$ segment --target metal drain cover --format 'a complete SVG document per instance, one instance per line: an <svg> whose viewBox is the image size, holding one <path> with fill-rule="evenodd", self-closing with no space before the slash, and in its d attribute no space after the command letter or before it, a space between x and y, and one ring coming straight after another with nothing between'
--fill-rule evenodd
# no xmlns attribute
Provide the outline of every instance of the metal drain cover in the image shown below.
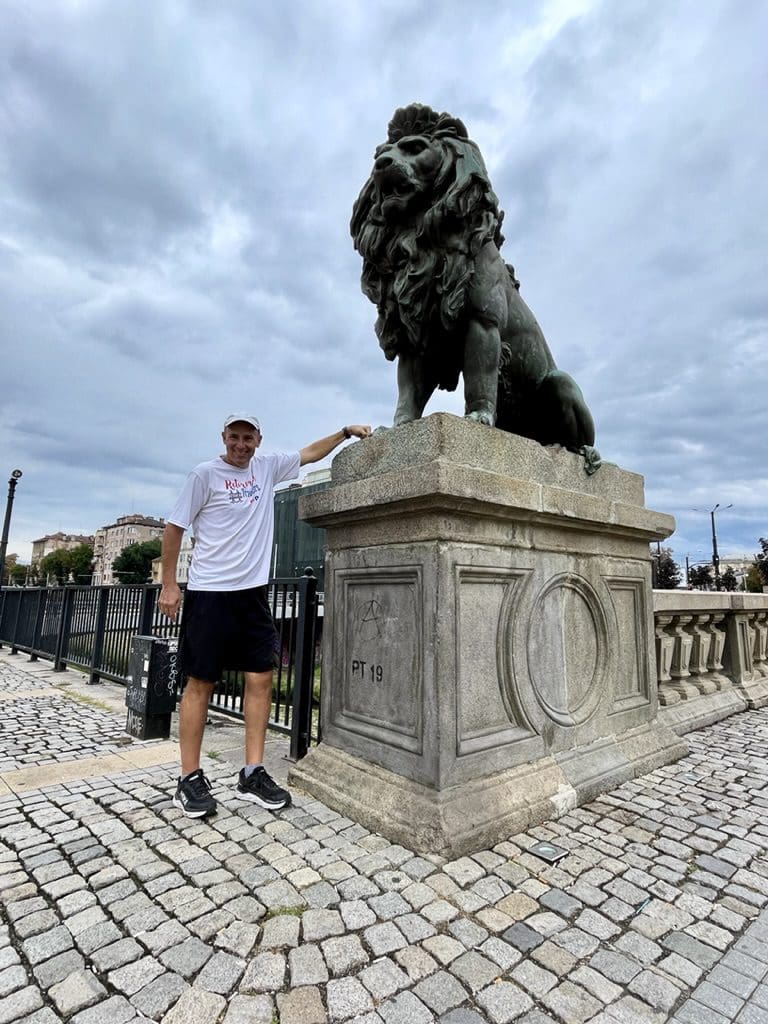
<svg viewBox="0 0 768 1024"><path fill-rule="evenodd" d="M527 852L532 854L549 863L553 864L567 856L569 851L552 843L544 842L539 842L528 848Z"/></svg>

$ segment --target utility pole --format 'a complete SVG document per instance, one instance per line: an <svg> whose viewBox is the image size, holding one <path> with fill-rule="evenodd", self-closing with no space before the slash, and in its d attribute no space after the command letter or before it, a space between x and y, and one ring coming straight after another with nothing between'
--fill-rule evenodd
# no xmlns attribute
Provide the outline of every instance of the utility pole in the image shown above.
<svg viewBox="0 0 768 1024"><path fill-rule="evenodd" d="M716 591L720 591L721 585L719 567L719 558L715 525L715 511L718 507L718 504L710 511L712 531L713 564L715 581L715 587Z"/></svg>

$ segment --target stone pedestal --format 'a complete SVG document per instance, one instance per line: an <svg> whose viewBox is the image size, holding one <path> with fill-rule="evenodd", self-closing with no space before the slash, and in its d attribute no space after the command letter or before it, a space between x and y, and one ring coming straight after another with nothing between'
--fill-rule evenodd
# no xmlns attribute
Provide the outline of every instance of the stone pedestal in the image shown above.
<svg viewBox="0 0 768 1024"><path fill-rule="evenodd" d="M334 460L330 489L302 498L302 518L327 530L322 718L323 742L292 769L291 782L356 820L412 849L454 856L476 850L558 814L627 779L686 754L686 744L658 721L648 542L669 536L675 525L671 517L645 510L642 478L607 464L589 478L579 457L445 414L437 414L350 446Z"/></svg>

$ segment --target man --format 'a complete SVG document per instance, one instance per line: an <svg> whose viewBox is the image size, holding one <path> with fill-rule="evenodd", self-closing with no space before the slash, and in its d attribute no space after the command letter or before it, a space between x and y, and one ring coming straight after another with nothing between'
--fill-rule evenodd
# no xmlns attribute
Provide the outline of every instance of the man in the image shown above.
<svg viewBox="0 0 768 1024"><path fill-rule="evenodd" d="M290 804L290 794L276 784L263 767L265 735L271 708L274 626L266 595L273 540L273 491L276 484L297 478L300 466L319 461L350 437L365 438L371 435L370 425L350 425L293 453L256 454L263 438L257 417L240 413L227 416L222 434L226 453L193 468L164 529L162 545L162 585L158 606L165 615L176 618L182 597L175 575L183 532L191 526L195 539L184 608L180 648L181 665L187 681L179 710L181 773L173 802L189 817L203 817L216 811L216 804L199 763L211 689L226 667L244 672L245 764L238 777L237 794L274 811Z"/></svg>

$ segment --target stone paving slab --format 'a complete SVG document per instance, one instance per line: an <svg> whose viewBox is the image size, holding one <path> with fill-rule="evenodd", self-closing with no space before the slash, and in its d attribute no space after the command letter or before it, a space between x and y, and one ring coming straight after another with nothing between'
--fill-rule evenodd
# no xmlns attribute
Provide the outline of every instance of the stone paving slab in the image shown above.
<svg viewBox="0 0 768 1024"><path fill-rule="evenodd" d="M51 694L50 688L41 688L30 689L13 689L6 691L0 691L0 703L16 700L33 700L39 697L44 697L49 698ZM4 674L4 678L7 678L7 670Z"/></svg>
<svg viewBox="0 0 768 1024"><path fill-rule="evenodd" d="M545 825L458 860L418 856L297 792L292 806L275 815L235 798L236 767L227 760L205 759L220 811L205 821L184 818L172 804L176 764L118 764L107 754L101 774L86 774L99 759L87 757L88 743L74 749L75 758L56 763L36 787L0 795L0 1024L159 1022L170 1024L319 1024L329 1021L362 1024L580 1024L766 1024L768 1020L768 708L741 714L690 736L690 756L632 781ZM20 696L37 687L43 674L0 652L0 688L11 682L19 699L4 702L0 749L19 750L9 720L39 706L39 698ZM530 849L543 839L569 851L555 866L544 863ZM109 729L116 711L90 707L92 725Z"/></svg>
<svg viewBox="0 0 768 1024"><path fill-rule="evenodd" d="M118 756L126 765L135 766L178 763L178 748L173 740L177 733L177 718L172 717L171 741L156 740L140 741L124 733L126 714L124 686L110 681L90 685L86 674L75 671L55 672L49 662L30 662L20 655L12 656L0 649L0 701L22 701L18 708L8 708L6 724L0 723L8 741L0 743L0 793L9 788L18 791L35 788L49 778L51 766L79 762L80 768L65 768L68 778L75 778L79 773L102 774L110 770L110 762L99 763L99 757ZM242 762L243 734L242 723L212 711L208 723L203 753L240 767ZM32 701L42 699L57 709L68 723L67 742L48 729L31 738L18 721L36 714L34 705L23 704L28 697ZM274 777L284 784L287 776L286 744L283 736L271 733L267 736L265 758Z"/></svg>
<svg viewBox="0 0 768 1024"><path fill-rule="evenodd" d="M178 762L178 744L174 742L166 742L147 748L134 750L91 758L83 758L55 764L55 772L52 765L44 765L11 771L0 771L0 780L10 792L23 793L48 785L53 777L60 782L69 781L123 771L136 767L146 767L159 764L174 764Z"/></svg>
<svg viewBox="0 0 768 1024"><path fill-rule="evenodd" d="M2 748L0 752L0 771L28 766L48 766L87 755L96 756L117 752L132 741L124 734L125 712L119 713L100 706L95 698L86 699L51 687L45 692L37 691L33 698L19 699L19 690L13 694L15 699L3 703ZM10 673L2 671L2 683Z"/></svg>

